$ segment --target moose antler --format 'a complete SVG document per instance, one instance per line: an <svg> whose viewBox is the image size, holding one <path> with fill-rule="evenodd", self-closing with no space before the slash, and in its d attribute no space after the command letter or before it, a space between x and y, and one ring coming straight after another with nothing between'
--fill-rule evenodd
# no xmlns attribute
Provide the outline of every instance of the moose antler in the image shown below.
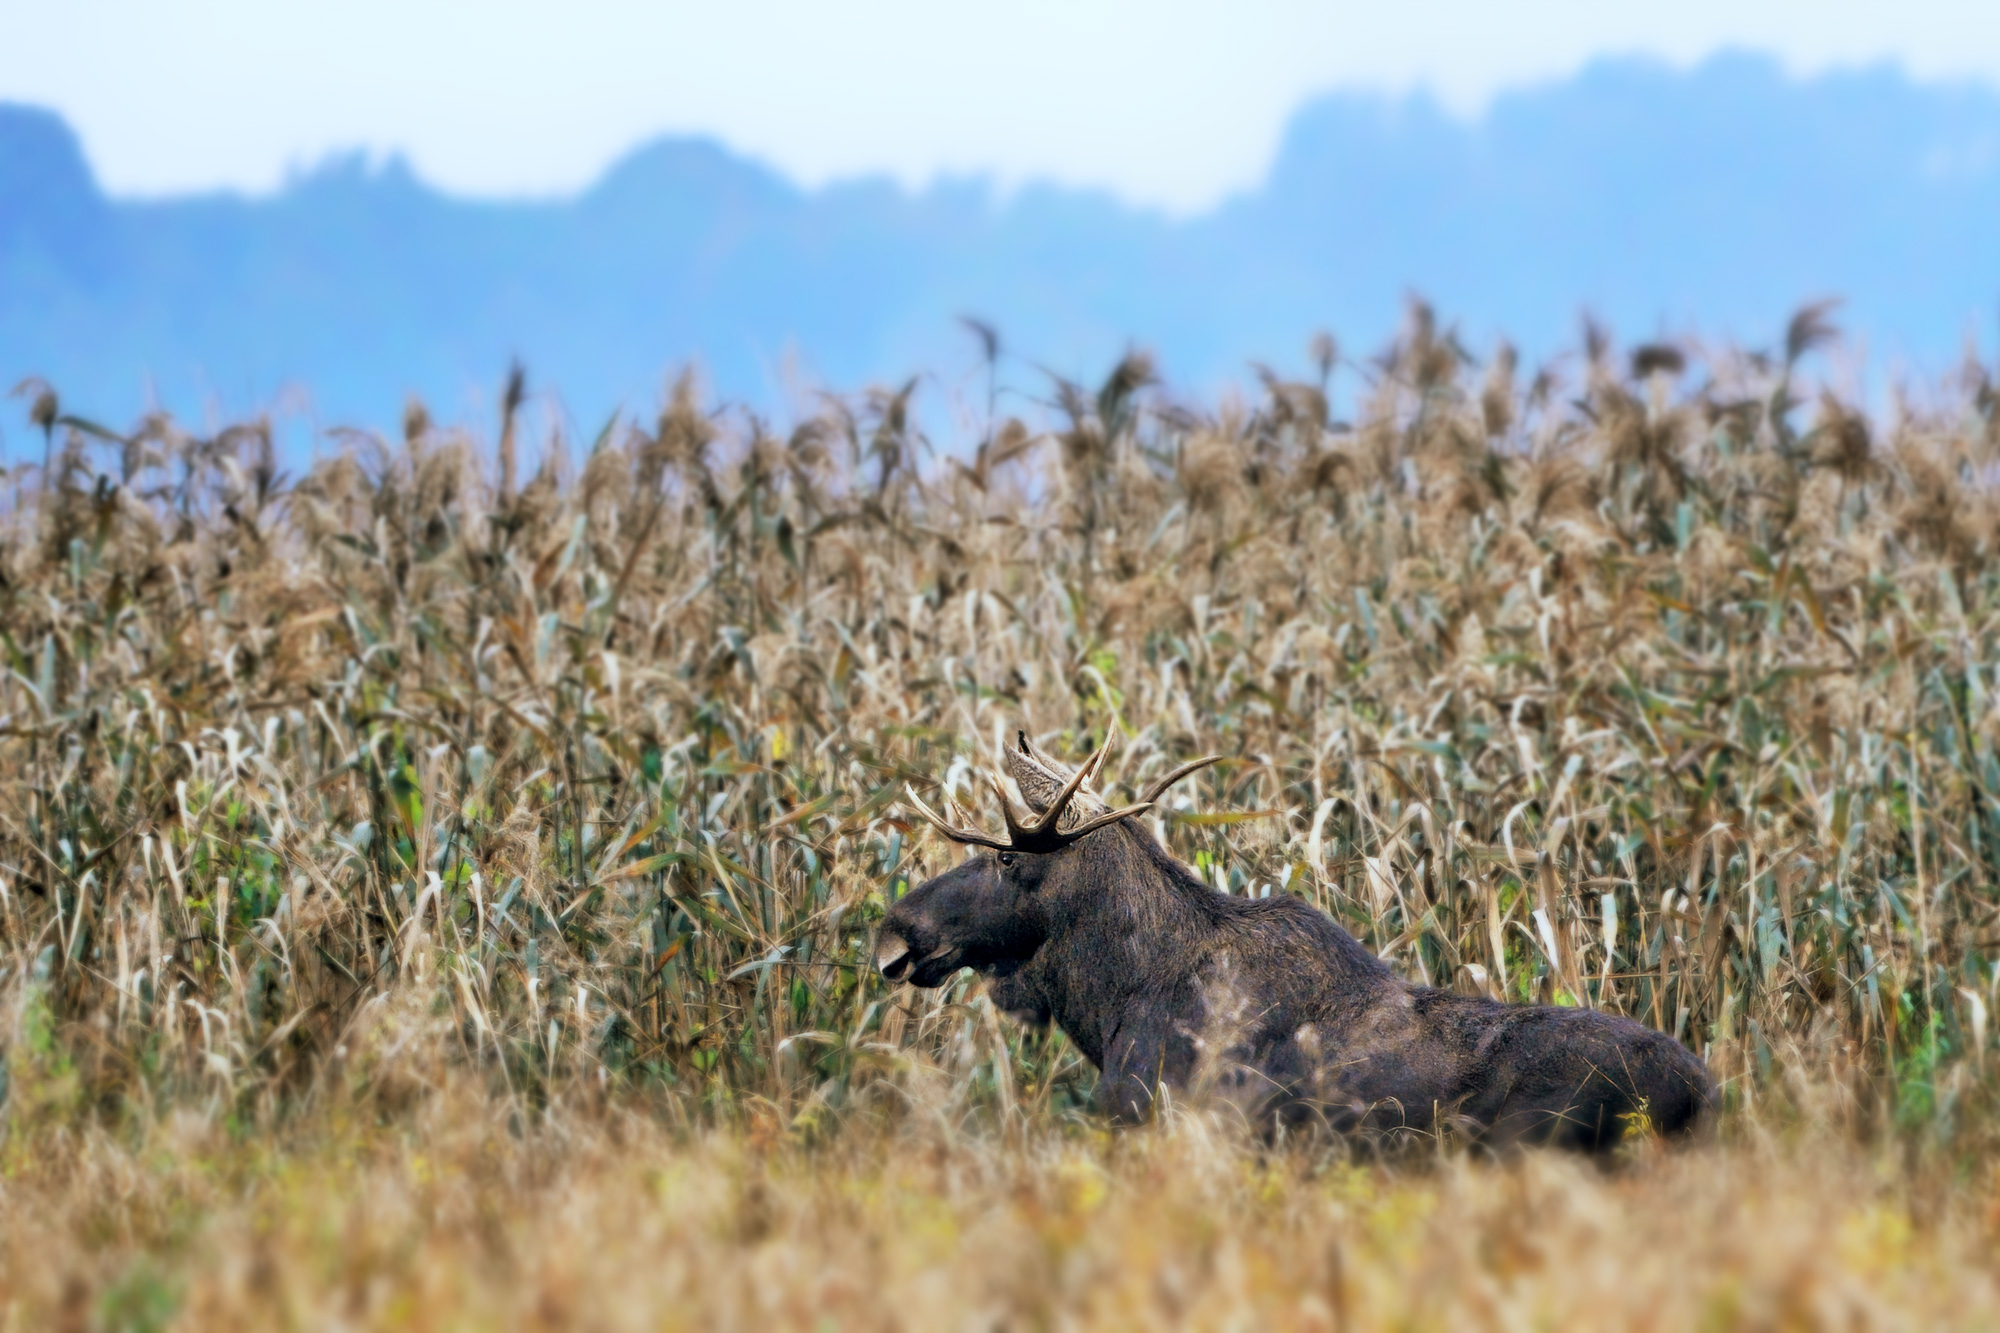
<svg viewBox="0 0 2000 1333"><path fill-rule="evenodd" d="M1210 755L1179 766L1153 783L1142 797L1142 803L1154 803L1173 785L1201 769L1218 762L1222 759L1223 755Z"/></svg>
<svg viewBox="0 0 2000 1333"><path fill-rule="evenodd" d="M1060 850L1094 831L1151 808L1150 801L1095 815L1070 828L1058 827L1087 782L1099 770L1112 742L1108 736L1104 745L1074 772L1033 821L1024 825L1017 819L1009 798L997 778L991 780L1007 826L1008 837L1006 841L951 822L932 811L906 783L906 794L916 811L950 840L999 850L1044 853ZM1019 737L1022 753L1034 758L1023 733ZM1086 797L1089 806L1098 806L1096 800Z"/></svg>
<svg viewBox="0 0 2000 1333"><path fill-rule="evenodd" d="M907 798L919 814L945 836L953 841L963 844L989 847L998 850L1011 850L1011 844L972 829L958 826L941 817L921 800L907 782L905 788ZM945 801L954 814L958 813L948 794ZM1004 807L1006 799L1003 791L1001 797ZM1000 790L996 781L995 790Z"/></svg>
<svg viewBox="0 0 2000 1333"><path fill-rule="evenodd" d="M939 816L906 783L906 795L917 812L947 838L963 844L989 847L1001 851L1054 852L1075 842L1087 834L1152 808L1158 797L1174 783L1222 757L1214 755L1182 766L1154 783L1141 802L1117 810L1088 815L1089 807L1103 807L1084 791L1085 785L1100 771L1113 741L1109 734L1103 746L1090 756L1048 801L1034 821L1024 825L1016 819L1012 804L997 778L991 780L1007 826L1007 842ZM1024 732L1017 733L1020 752L1034 767L1034 778L1054 781L1056 775L1038 760ZM1058 827L1073 807L1088 816L1071 828ZM946 795L947 808L955 818L961 813ZM1010 754L1018 775L1021 771L1015 756Z"/></svg>

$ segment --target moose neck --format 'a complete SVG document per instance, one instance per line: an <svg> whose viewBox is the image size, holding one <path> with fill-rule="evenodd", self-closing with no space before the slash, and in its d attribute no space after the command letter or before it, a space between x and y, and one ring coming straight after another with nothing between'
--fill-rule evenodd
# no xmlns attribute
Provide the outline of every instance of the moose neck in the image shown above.
<svg viewBox="0 0 2000 1333"><path fill-rule="evenodd" d="M1193 974L1233 901L1203 884L1145 831L1128 823L1097 832L1077 848L1080 858L1060 896L1051 904L1048 937L1022 975L1063 1031L1093 1062L1101 1065L1105 1043L1136 997L1168 998L1164 993L1184 989L1191 999Z"/></svg>

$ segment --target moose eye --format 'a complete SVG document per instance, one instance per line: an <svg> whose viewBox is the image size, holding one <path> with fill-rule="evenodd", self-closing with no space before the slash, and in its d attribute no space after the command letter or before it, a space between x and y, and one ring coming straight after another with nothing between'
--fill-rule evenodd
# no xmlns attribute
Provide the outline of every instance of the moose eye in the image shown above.
<svg viewBox="0 0 2000 1333"><path fill-rule="evenodd" d="M1002 852L997 854L996 858L999 864L1004 867L1011 867L1015 862L1015 856L1011 853Z"/></svg>

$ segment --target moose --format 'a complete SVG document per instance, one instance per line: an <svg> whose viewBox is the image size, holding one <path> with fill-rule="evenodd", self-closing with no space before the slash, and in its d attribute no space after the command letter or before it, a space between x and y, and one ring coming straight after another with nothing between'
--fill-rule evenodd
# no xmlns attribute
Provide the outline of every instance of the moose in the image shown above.
<svg viewBox="0 0 2000 1333"><path fill-rule="evenodd" d="M1037 1027L1054 1022L1100 1071L1100 1106L1120 1121L1144 1121L1168 1098L1219 1097L1266 1130L1315 1125L1379 1141L1451 1129L1494 1149L1541 1143L1603 1154L1636 1130L1683 1136L1709 1119L1716 1088L1702 1062L1672 1038L1625 1017L1579 1008L1509 1003L1406 982L1327 915L1290 893L1255 899L1219 893L1172 856L1138 820L1172 785L1220 758L1185 763L1152 783L1138 803L1112 811L1088 789L1109 750L1110 740L1072 773L1018 734L1005 762L1033 817L1020 823L1001 783L993 780L1007 828L1004 839L969 828L947 795L948 821L905 787L914 811L953 842L990 850L906 892L887 912L878 935L877 968L890 981L937 988L968 966L989 978L995 1005Z"/></svg>

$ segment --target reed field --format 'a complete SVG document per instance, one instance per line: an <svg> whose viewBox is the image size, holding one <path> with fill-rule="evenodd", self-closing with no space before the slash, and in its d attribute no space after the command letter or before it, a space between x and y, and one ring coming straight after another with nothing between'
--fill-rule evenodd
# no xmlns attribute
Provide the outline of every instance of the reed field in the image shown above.
<svg viewBox="0 0 2000 1333"><path fill-rule="evenodd" d="M113 430L37 383L11 400L0 536L0 1301L6 1328L1996 1328L2000 1316L2000 392L1978 362L1865 413L1837 389L1840 348L1823 309L1803 310L1769 351L1614 345L1604 333L1532 377L1504 347L1474 358L1420 306L1395 346L1366 359L1317 342L1312 373L1217 407L1180 399L1136 353L1091 388L992 365L1027 394L913 388L819 401L785 432L677 381L655 418L617 420L593 441L531 431L517 375L489 435L437 427L413 404L400 439L337 432L310 466L283 467L263 422L202 434L163 416ZM904 783L977 809L1000 742L1020 726L1060 757L1117 737L1102 785L1115 801L1197 754L1224 754L1147 820L1219 892L1307 897L1413 980L1634 1015L1704 1054L1726 1104L1707 1141L1677 1148L1635 1137L1608 1168L1545 1152L1493 1160L1446 1141L1384 1159L1333 1138L1260 1138L1194 1104L1115 1130L1092 1109L1093 1071L1062 1037L1000 1016L970 972L937 992L887 986L872 969L885 904L962 855L903 806Z"/></svg>

